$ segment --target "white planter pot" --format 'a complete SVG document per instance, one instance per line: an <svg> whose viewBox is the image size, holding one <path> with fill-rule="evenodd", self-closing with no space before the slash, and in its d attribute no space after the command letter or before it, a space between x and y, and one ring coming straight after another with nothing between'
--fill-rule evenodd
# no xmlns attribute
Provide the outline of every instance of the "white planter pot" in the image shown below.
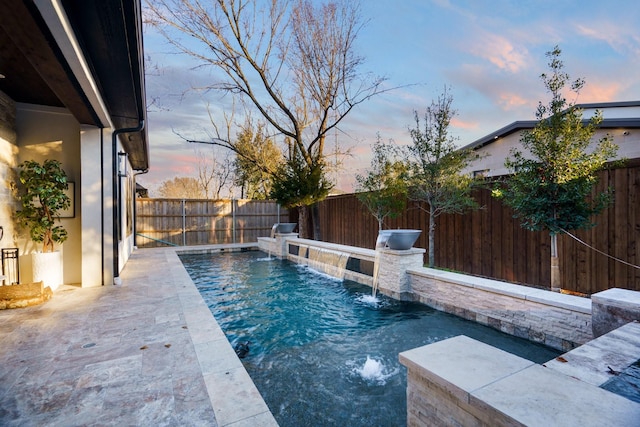
<svg viewBox="0 0 640 427"><path fill-rule="evenodd" d="M52 290L56 290L62 283L63 272L62 263L62 256L60 251L55 252L39 253L32 253L32 261L33 281L35 282L44 281L44 287L49 286Z"/></svg>

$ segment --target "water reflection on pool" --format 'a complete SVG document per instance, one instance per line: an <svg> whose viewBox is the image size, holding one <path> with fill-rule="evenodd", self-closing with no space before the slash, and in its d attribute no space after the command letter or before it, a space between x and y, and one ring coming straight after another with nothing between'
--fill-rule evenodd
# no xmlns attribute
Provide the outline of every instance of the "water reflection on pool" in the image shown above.
<svg viewBox="0 0 640 427"><path fill-rule="evenodd" d="M413 348L463 334L536 362L543 363L557 356L557 351L427 307L420 304L396 301L385 297L371 298L371 288L353 282L336 280L290 262L269 257L261 251L237 253L181 255L182 261L232 345L248 344L249 350L243 359L243 363L279 424L283 426L402 426L406 424L406 369L398 363L398 353Z"/></svg>

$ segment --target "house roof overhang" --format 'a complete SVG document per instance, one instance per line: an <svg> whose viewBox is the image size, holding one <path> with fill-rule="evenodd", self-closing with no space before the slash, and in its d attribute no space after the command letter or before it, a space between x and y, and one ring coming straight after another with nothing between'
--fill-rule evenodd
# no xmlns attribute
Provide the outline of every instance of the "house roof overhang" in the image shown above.
<svg viewBox="0 0 640 427"><path fill-rule="evenodd" d="M516 121L485 136L461 148L466 149L476 150L488 145L499 139L520 131L533 129L539 121L533 120ZM604 118L597 128L604 129L618 129L623 128L636 129L640 128L640 117L632 117L628 118ZM592 103L590 104L580 104L575 106L584 109L600 109L622 107L636 107L640 106L640 101L628 101L626 102ZM589 120L584 120L583 123L587 124Z"/></svg>
<svg viewBox="0 0 640 427"><path fill-rule="evenodd" d="M138 127L146 118L141 9L139 1L112 0L95 1L39 0L25 2L17 0L0 0L0 57L0 89L15 101L19 102L67 108L81 124L117 129ZM119 135L134 170L146 170L149 166L148 132L144 131Z"/></svg>

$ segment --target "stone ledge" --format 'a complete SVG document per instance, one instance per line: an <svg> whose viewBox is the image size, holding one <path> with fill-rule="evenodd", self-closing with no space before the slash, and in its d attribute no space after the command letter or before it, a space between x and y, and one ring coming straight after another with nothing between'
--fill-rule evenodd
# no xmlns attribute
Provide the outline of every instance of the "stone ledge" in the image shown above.
<svg viewBox="0 0 640 427"><path fill-rule="evenodd" d="M591 314L592 306L591 299L570 295L562 294L550 291L478 277L428 268L408 269L408 273L423 277L468 287L527 301L531 301L585 314Z"/></svg>
<svg viewBox="0 0 640 427"><path fill-rule="evenodd" d="M557 358L545 363L544 366L598 387L610 379L617 372L621 372L640 358L640 323L632 322L612 331L562 355L561 359Z"/></svg>
<svg viewBox="0 0 640 427"><path fill-rule="evenodd" d="M472 418L479 420L473 425L510 426L545 426L557 425L581 427L594 426L624 426L635 425L640 417L640 404L631 401L590 384L498 349L465 336L459 336L401 353L400 362L408 368L409 387L413 390L408 399L409 425L435 425L442 417L437 408L448 408L446 425L465 425L464 421Z"/></svg>
<svg viewBox="0 0 640 427"><path fill-rule="evenodd" d="M592 324L594 337L598 337L607 333L629 322L640 320L640 292L617 288L612 288L592 295L593 307Z"/></svg>
<svg viewBox="0 0 640 427"><path fill-rule="evenodd" d="M343 245L301 238L296 238L287 239L288 244L302 245L322 248L351 254L358 255L358 258L370 261L374 260L376 256L376 250Z"/></svg>
<svg viewBox="0 0 640 427"><path fill-rule="evenodd" d="M44 287L42 281L34 283L0 286L0 309L5 309L22 308L40 304L48 300L52 297L53 293L50 287Z"/></svg>

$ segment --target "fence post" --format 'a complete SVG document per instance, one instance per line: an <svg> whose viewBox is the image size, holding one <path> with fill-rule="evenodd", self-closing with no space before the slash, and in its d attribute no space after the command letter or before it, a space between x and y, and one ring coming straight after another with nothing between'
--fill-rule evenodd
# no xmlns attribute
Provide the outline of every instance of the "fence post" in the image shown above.
<svg viewBox="0 0 640 427"><path fill-rule="evenodd" d="M236 231L235 202L235 198L232 198L231 201L232 221L232 243L236 243Z"/></svg>
<svg viewBox="0 0 640 427"><path fill-rule="evenodd" d="M185 199L182 199L182 246L186 246L186 218L185 203Z"/></svg>

